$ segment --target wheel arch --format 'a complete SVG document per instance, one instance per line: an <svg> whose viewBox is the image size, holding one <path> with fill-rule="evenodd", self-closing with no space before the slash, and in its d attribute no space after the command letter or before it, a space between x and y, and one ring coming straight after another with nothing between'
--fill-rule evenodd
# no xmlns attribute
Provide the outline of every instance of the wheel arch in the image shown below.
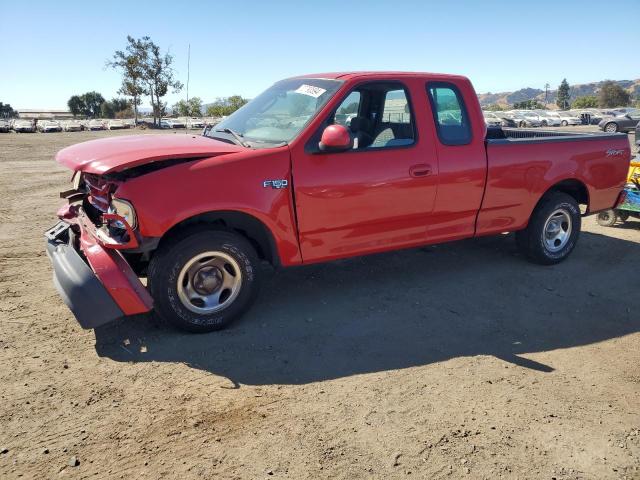
<svg viewBox="0 0 640 480"><path fill-rule="evenodd" d="M185 219L172 226L162 237L159 244L159 248L169 240L184 234L188 230L201 226L209 225L235 232L245 237L252 244L261 260L265 260L277 268L281 263L280 258L274 236L270 229L260 220L254 216L245 212L232 210L214 211L204 212Z"/></svg>
<svg viewBox="0 0 640 480"><path fill-rule="evenodd" d="M570 178L559 181L546 190L542 196L538 200L536 207L545 196L552 192L563 192L573 197L579 205L585 205L588 212L589 208L589 200L590 202L588 187L581 181L574 178Z"/></svg>

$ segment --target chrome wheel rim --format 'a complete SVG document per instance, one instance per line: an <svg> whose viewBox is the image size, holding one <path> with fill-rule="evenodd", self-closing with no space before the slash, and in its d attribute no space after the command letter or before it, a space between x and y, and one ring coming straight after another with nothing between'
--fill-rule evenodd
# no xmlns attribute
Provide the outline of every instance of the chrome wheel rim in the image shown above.
<svg viewBox="0 0 640 480"><path fill-rule="evenodd" d="M562 209L558 209L553 212L546 221L543 231L543 241L547 250L551 252L556 252L565 247L569 240L572 230L572 221L568 212Z"/></svg>
<svg viewBox="0 0 640 480"><path fill-rule="evenodd" d="M210 314L224 309L236 299L240 291L242 282L242 272L238 263L234 258L224 252L216 251L208 251L195 256L185 264L178 275L177 284L177 293L182 304L191 311L198 314Z"/></svg>
<svg viewBox="0 0 640 480"><path fill-rule="evenodd" d="M612 133L616 132L617 128L615 124L607 124L605 130L608 132Z"/></svg>

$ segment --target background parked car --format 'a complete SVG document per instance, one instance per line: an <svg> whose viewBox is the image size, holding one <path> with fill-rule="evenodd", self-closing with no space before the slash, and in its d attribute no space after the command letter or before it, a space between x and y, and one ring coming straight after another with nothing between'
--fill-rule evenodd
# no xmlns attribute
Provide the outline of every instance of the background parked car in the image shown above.
<svg viewBox="0 0 640 480"><path fill-rule="evenodd" d="M204 128L205 124L203 120L202 119L194 118L188 118L186 121L187 128L194 129L200 129Z"/></svg>
<svg viewBox="0 0 640 480"><path fill-rule="evenodd" d="M111 119L106 122L106 127L108 130L123 129L127 127L123 121L124 120L117 119Z"/></svg>
<svg viewBox="0 0 640 480"><path fill-rule="evenodd" d="M105 125L103 121L99 119L94 119L89 121L86 127L86 129L91 131L96 130L103 130L105 129Z"/></svg>
<svg viewBox="0 0 640 480"><path fill-rule="evenodd" d="M79 121L75 120L69 120L62 123L63 130L67 132L76 131L80 131L84 130L82 125Z"/></svg>
<svg viewBox="0 0 640 480"><path fill-rule="evenodd" d="M493 113L494 112L483 111L484 120L488 127L500 127L503 125L502 121L503 120Z"/></svg>
<svg viewBox="0 0 640 480"><path fill-rule="evenodd" d="M0 119L0 131L1 133L5 133L9 132L10 128L10 124L8 121Z"/></svg>
<svg viewBox="0 0 640 480"><path fill-rule="evenodd" d="M640 110L636 109L632 109L625 114L612 117L607 117L601 120L601 121L598 125L601 130L611 133L620 132L629 132L634 130L640 121Z"/></svg>
<svg viewBox="0 0 640 480"><path fill-rule="evenodd" d="M510 118L515 122L516 126L521 128L530 127L541 127L541 121L537 115L526 115L525 113L515 112L507 112Z"/></svg>
<svg viewBox="0 0 640 480"><path fill-rule="evenodd" d="M518 126L517 122L507 113L503 111L496 111L498 112L493 112L502 122L502 126L504 127L517 128Z"/></svg>
<svg viewBox="0 0 640 480"><path fill-rule="evenodd" d="M36 126L37 131L42 133L55 132L62 132L62 127L60 123L56 121L52 120L39 120Z"/></svg>
<svg viewBox="0 0 640 480"><path fill-rule="evenodd" d="M170 118L162 118L160 124L161 128L176 129L182 128L186 128L186 123L183 121L178 119Z"/></svg>
<svg viewBox="0 0 640 480"><path fill-rule="evenodd" d="M541 127L552 126L561 126L561 120L559 116L555 112L543 111L535 111L538 115L541 122Z"/></svg>
<svg viewBox="0 0 640 480"><path fill-rule="evenodd" d="M636 145L640 147L640 122L636 125L635 134L635 141Z"/></svg>
<svg viewBox="0 0 640 480"><path fill-rule="evenodd" d="M16 132L23 133L31 133L35 132L34 125L31 120L17 119L13 121L12 129Z"/></svg>
<svg viewBox="0 0 640 480"><path fill-rule="evenodd" d="M557 114L561 120L561 126L576 125L582 125L582 119L574 113L567 111L556 111Z"/></svg>

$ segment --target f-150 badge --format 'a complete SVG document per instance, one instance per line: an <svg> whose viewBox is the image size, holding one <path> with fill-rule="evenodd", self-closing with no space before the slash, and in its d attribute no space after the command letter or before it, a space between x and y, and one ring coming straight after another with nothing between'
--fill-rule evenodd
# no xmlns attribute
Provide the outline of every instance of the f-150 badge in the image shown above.
<svg viewBox="0 0 640 480"><path fill-rule="evenodd" d="M288 185L288 180L284 179L279 180L275 179L273 180L265 180L263 183L263 187L266 188L270 187L274 189L282 189L287 187Z"/></svg>

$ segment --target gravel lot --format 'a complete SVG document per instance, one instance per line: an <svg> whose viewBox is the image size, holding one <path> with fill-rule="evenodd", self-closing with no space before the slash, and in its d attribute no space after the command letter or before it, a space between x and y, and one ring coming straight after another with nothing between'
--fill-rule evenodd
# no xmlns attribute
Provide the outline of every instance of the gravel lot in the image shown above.
<svg viewBox="0 0 640 480"><path fill-rule="evenodd" d="M640 294L637 281L640 267L640 221L613 228L600 228L591 217L584 220L582 237L572 257L560 266L544 267L529 264L517 253L512 236L499 236L267 273L268 280L254 309L226 332L196 336L175 332L144 316L94 331L81 330L54 290L42 233L55 222L59 191L69 188L70 173L52 162L53 154L65 145L131 131L45 134L0 134L0 363L0 478L399 478L639 479L640 473Z"/></svg>

